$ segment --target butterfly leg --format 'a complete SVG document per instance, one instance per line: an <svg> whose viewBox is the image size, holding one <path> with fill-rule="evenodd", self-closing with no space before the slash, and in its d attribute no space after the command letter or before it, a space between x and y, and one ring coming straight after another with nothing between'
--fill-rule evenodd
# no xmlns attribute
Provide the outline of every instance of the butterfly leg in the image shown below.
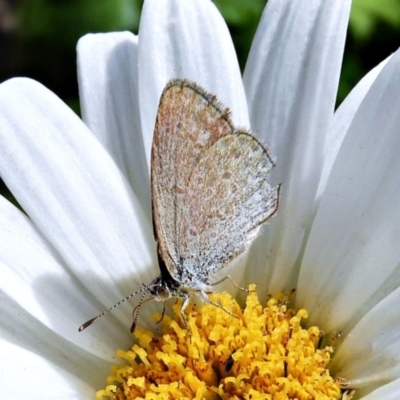
<svg viewBox="0 0 400 400"><path fill-rule="evenodd" d="M181 309L181 314L182 320L184 324L186 329L188 329L187 319L186 318L184 314L184 312L188 305L190 301L190 299L189 294L185 292L181 292L179 297L182 297L184 300Z"/></svg>
<svg viewBox="0 0 400 400"><path fill-rule="evenodd" d="M210 300L205 291L201 290L200 292L199 290L202 299L203 299L204 302L211 304L223 310L228 314L233 317L238 318L238 316L237 316L230 311L223 307L222 305L211 300Z"/></svg>
<svg viewBox="0 0 400 400"><path fill-rule="evenodd" d="M251 292L253 291L245 288L243 288L238 285L237 284L230 275L228 275L216 282L212 283L212 286L215 286L223 282L228 279L229 279L234 286L238 289L245 292Z"/></svg>
<svg viewBox="0 0 400 400"><path fill-rule="evenodd" d="M165 315L166 306L165 305L166 301L163 301L163 305L162 314L159 320L156 321L157 324L161 322L163 319Z"/></svg>
<svg viewBox="0 0 400 400"><path fill-rule="evenodd" d="M136 323L139 315L140 309L142 305L143 304L150 300L152 300L152 297L148 298L149 299L144 300L144 297L146 293L143 293L143 294L140 301L135 307L133 310L132 314L133 320L130 330L130 333L133 333L136 327Z"/></svg>

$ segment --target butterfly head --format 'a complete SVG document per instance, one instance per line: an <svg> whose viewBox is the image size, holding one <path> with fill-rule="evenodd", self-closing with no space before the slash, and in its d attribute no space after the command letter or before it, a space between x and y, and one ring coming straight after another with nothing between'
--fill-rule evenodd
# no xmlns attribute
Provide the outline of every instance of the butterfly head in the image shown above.
<svg viewBox="0 0 400 400"><path fill-rule="evenodd" d="M164 303L161 319L157 322L159 322L163 319L165 311L165 301L173 297L188 297L181 292L178 283L171 278L167 279L163 276L159 276L152 281L149 285L143 285L141 290L142 294L142 297L138 305L134 308L133 313L133 321L131 327L130 332L133 333L135 329L140 310L142 304L152 299L159 301L163 301ZM148 299L144 300L146 294L150 296Z"/></svg>
<svg viewBox="0 0 400 400"><path fill-rule="evenodd" d="M160 276L155 279L147 286L145 291L153 298L158 301L164 301L172 297L175 297L174 294L176 290L171 285L171 283L166 280L161 276Z"/></svg>

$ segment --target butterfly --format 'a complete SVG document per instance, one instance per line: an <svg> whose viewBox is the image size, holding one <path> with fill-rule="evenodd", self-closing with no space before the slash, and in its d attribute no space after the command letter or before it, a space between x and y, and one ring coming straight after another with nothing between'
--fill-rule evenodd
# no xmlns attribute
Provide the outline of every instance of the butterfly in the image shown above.
<svg viewBox="0 0 400 400"><path fill-rule="evenodd" d="M143 297L133 311L132 333L135 328L141 305L148 300L154 299L164 302L162 317L165 311L165 301L171 298L183 298L181 314L185 325L184 311L189 303L192 293L198 293L204 301L222 307L208 298L208 293L212 292L214 286L228 278L232 280L229 275L217 280L218 273L234 259L246 250L257 236L263 223L275 214L278 208L280 186L270 187L268 177L274 163L265 146L248 131L234 128L229 109L225 107L211 94L195 83L184 79L174 79L168 82L161 95L156 120L151 153L151 183L153 224L160 274L157 278L101 314L80 326L79 332L123 302L140 293Z"/></svg>

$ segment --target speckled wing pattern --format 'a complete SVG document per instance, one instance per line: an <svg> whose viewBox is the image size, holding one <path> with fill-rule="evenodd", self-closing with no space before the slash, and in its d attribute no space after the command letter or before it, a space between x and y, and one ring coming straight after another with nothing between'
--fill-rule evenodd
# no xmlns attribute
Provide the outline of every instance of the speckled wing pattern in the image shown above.
<svg viewBox="0 0 400 400"><path fill-rule="evenodd" d="M272 216L276 211L278 203L279 191L278 187L272 189L267 181L268 175L273 165L264 148L256 139L246 132L239 131L218 140L202 155L198 163L192 172L184 198L183 206L176 212L182 215L182 220L191 222L182 225L177 237L178 252L182 257L185 270L191 271L195 269L198 277L205 282L210 282L214 273L221 269L247 248L257 235L262 223Z"/></svg>
<svg viewBox="0 0 400 400"><path fill-rule="evenodd" d="M151 177L154 227L160 253L171 276L179 282L185 276L192 275L205 283L212 283L212 275L245 250L256 236L263 222L273 215L278 207L279 187L272 188L267 181L268 174L274 165L264 146L248 132L235 130L229 116L229 112L214 97L192 82L177 79L169 82L163 92L160 101L153 140L151 162Z"/></svg>

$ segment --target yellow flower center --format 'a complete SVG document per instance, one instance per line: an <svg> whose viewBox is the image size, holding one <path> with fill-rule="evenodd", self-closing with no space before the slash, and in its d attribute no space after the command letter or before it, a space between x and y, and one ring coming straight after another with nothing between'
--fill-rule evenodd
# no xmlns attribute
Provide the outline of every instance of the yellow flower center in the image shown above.
<svg viewBox="0 0 400 400"><path fill-rule="evenodd" d="M209 298L239 318L232 317L223 309L210 304L205 304L199 308L191 304L187 309L188 330L181 321L179 301L173 307L177 320L165 317L163 321L163 336L157 336L151 332L139 329L134 333L138 341L129 351L117 350L117 356L127 361L128 366L112 366L112 374L108 379L108 387L97 392L97 398L161 400L177 399L181 400L224 399L264 399L279 400L284 399L317 400L340 399L342 395L339 384L331 376L327 368L333 351L332 347L318 348L321 332L318 327L302 328L301 320L309 317L306 310L295 311L287 308L288 298L280 294L270 298L265 308L261 305L255 292L255 285L251 285L244 312L228 293L211 294Z"/></svg>

